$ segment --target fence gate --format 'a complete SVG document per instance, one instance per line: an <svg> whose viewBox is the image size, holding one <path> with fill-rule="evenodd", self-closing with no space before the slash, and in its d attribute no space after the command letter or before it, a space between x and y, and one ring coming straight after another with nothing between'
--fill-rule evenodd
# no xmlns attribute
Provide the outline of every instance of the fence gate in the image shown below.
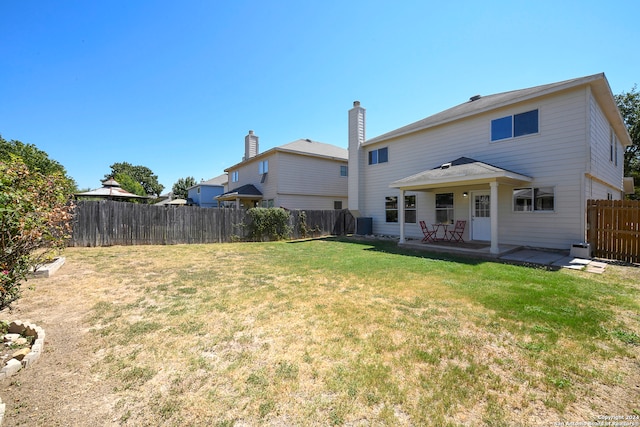
<svg viewBox="0 0 640 427"><path fill-rule="evenodd" d="M632 263L640 263L640 201L624 200L588 200L587 205L587 238L596 257L617 260Z"/></svg>

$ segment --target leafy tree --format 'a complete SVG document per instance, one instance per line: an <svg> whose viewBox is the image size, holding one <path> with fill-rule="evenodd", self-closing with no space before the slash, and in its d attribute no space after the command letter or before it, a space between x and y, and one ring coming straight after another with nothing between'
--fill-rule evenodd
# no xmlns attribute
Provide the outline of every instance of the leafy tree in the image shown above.
<svg viewBox="0 0 640 427"><path fill-rule="evenodd" d="M194 177L190 176L184 178L180 178L177 182L173 184L172 189L173 194L177 198L181 198L186 199L188 195L188 188L192 187L192 186L196 185L196 181Z"/></svg>
<svg viewBox="0 0 640 427"><path fill-rule="evenodd" d="M12 153L8 159L0 159L0 309L7 307L20 296L20 284L27 279L29 272L48 260L58 251L62 249L71 232L72 206L69 202L71 194L70 180L60 171L44 173L37 167L30 168L23 159Z"/></svg>
<svg viewBox="0 0 640 427"><path fill-rule="evenodd" d="M148 167L142 166L135 166L125 162L118 163L115 163L110 166L111 170L110 174L105 175L105 179L113 176L114 177L120 174L125 174L132 178L142 186L145 191L145 195L154 195L159 196L164 189L163 185L159 184L157 175L154 174Z"/></svg>
<svg viewBox="0 0 640 427"><path fill-rule="evenodd" d="M26 144L17 140L4 140L0 134L0 161L10 161L12 155L19 156L31 172L38 172L47 175L54 174L59 174L68 181L68 186L75 191L77 189L75 181L67 175L65 168L58 162L49 158L47 153L39 149L34 144Z"/></svg>
<svg viewBox="0 0 640 427"><path fill-rule="evenodd" d="M114 176L115 181L117 181L123 189L133 194L141 196L147 196L146 192L142 185L137 181L128 175L124 173L120 173Z"/></svg>
<svg viewBox="0 0 640 427"><path fill-rule="evenodd" d="M633 177L636 185L635 198L640 197L640 92L637 91L637 84L630 91L622 94L615 95L615 99L625 124L632 140L633 144L626 149L624 161L624 165L625 175Z"/></svg>

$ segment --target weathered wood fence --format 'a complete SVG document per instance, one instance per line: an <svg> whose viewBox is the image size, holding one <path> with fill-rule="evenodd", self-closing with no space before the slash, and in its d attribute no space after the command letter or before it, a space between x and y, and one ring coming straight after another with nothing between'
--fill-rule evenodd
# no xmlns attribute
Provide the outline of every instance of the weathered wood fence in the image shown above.
<svg viewBox="0 0 640 427"><path fill-rule="evenodd" d="M75 207L73 231L68 245L77 247L125 245L152 245L229 242L246 239L250 219L245 210L205 208L185 206L161 206L110 201L104 201L79 201ZM292 230L292 238L309 237L325 235L341 235L353 233L355 229L355 220L348 210L322 210L320 211L303 211L290 211L290 226ZM305 226L301 228L301 222L304 218ZM308 231L304 237L304 230Z"/></svg>
<svg viewBox="0 0 640 427"><path fill-rule="evenodd" d="M640 263L640 201L622 200L615 201L609 200L589 200L587 204L587 238L593 251L594 256L609 259L618 260L631 263Z"/></svg>

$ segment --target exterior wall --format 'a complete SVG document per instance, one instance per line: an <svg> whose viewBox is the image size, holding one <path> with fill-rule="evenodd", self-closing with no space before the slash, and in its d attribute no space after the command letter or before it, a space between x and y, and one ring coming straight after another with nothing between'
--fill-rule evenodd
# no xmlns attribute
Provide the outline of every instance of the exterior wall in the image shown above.
<svg viewBox="0 0 640 427"><path fill-rule="evenodd" d="M586 199L607 199L609 194L615 201L622 198L624 158L624 148L620 142L620 137L616 138L614 149L614 158L611 160L611 136L613 131L595 98L590 96L590 127L591 131L590 140L590 176L585 187L585 193Z"/></svg>
<svg viewBox="0 0 640 427"><path fill-rule="evenodd" d="M263 195L263 200L274 199L274 206L292 209L334 209L334 201L343 201L343 208L347 208L347 177L340 176L340 165L347 166L347 161L335 160L312 156L276 151L273 154L243 163L236 168L229 170L229 182L228 186L230 190L248 184L253 184ZM262 176L259 172L259 161L268 160L268 173L263 183ZM239 182L231 182L232 172L239 171Z"/></svg>
<svg viewBox="0 0 640 427"><path fill-rule="evenodd" d="M281 152L277 153L277 205L291 209L333 209L333 201L343 201L343 207L347 208L347 195L348 177L340 176L340 166L347 166L347 160L343 161ZM319 199L316 201L311 201L314 197Z"/></svg>
<svg viewBox="0 0 640 427"><path fill-rule="evenodd" d="M195 187L188 190L188 198L192 199L197 206L202 207L217 207L218 204L214 197L219 195L224 192L224 186L215 186L201 185L196 187Z"/></svg>
<svg viewBox="0 0 640 427"><path fill-rule="evenodd" d="M504 108L445 125L363 147L364 159L368 158L367 151L388 146L389 162L381 164L363 166L360 177L364 185L364 195L360 201L363 208L362 215L373 217L373 233L399 236L399 223L385 223L385 196L399 196L399 190L388 188L391 182L435 167L463 156L534 178L531 187L553 186L555 190L555 212L514 212L512 205L512 186L499 186L499 241L504 243L566 249L571 243L584 240L584 218L583 181L588 162L588 133L585 125L589 114L588 92L585 88L571 91ZM539 109L539 133L495 142L490 142L490 126L493 119L532 110ZM417 194L417 219L427 221L435 216L434 193L453 192L456 219L470 219L470 198L464 199L461 194L479 187L454 187ZM421 237L419 226L406 224L405 231L407 236ZM489 185L480 187L488 191Z"/></svg>
<svg viewBox="0 0 640 427"><path fill-rule="evenodd" d="M347 197L339 198L328 196L317 196L295 195L287 195L278 195L276 206L291 209L323 210L334 210L334 201L341 201L343 209L347 208Z"/></svg>

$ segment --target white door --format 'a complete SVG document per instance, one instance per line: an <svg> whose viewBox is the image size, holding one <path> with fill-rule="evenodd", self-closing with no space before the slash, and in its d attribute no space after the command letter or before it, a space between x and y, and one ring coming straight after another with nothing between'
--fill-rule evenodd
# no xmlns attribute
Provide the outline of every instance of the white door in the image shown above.
<svg viewBox="0 0 640 427"><path fill-rule="evenodd" d="M472 204L471 211L472 222L471 226L472 240L491 241L491 229L490 206L490 192L474 192L472 198Z"/></svg>

